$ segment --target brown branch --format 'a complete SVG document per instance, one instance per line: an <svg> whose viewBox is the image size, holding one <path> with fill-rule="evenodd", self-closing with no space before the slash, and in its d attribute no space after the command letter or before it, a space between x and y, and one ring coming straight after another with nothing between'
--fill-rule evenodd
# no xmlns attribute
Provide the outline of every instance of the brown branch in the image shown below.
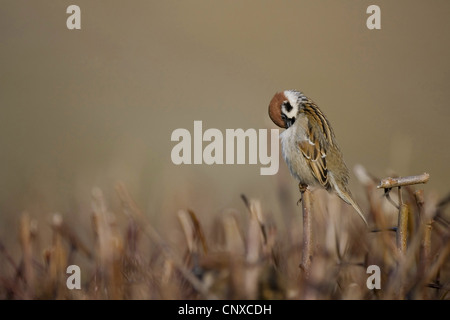
<svg viewBox="0 0 450 320"><path fill-rule="evenodd" d="M404 177L392 178L391 177L381 180L380 185L377 186L378 189L383 188L385 189L397 187L411 185L416 184L427 183L429 179L429 173L425 173L421 175Z"/></svg>
<svg viewBox="0 0 450 320"><path fill-rule="evenodd" d="M407 239L408 217L408 206L405 204L401 204L399 212L398 220L397 239L397 246L400 252L400 253L404 254L406 253L407 245Z"/></svg>
<svg viewBox="0 0 450 320"><path fill-rule="evenodd" d="M311 269L311 265L313 252L312 235L312 227L311 204L311 192L307 189L301 191L301 196L303 219L303 242L302 261L300 267L304 270L306 279L310 277Z"/></svg>
<svg viewBox="0 0 450 320"><path fill-rule="evenodd" d="M203 229L200 223L195 214L192 210L187 210L193 224L195 232L195 236L198 241L202 244L203 251L206 255L208 252L208 248L206 240Z"/></svg>

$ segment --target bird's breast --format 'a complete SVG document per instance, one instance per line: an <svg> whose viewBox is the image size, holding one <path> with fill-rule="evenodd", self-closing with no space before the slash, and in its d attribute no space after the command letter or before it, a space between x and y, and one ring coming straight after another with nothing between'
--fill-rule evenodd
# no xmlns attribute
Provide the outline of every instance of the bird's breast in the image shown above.
<svg viewBox="0 0 450 320"><path fill-rule="evenodd" d="M286 130L280 134L280 139L282 150L282 155L287 164L290 171L291 175L295 178L300 182L308 185L312 187L317 185L318 183L312 174L311 170L299 147L298 146L298 142L302 141L307 139L306 134L302 130L298 130L299 128L294 125L294 126Z"/></svg>

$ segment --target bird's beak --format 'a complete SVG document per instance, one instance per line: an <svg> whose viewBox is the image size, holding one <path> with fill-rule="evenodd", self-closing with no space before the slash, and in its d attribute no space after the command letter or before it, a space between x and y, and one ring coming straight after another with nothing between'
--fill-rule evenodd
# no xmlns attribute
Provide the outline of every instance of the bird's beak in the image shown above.
<svg viewBox="0 0 450 320"><path fill-rule="evenodd" d="M295 120L295 118L288 118L285 120L286 128L287 129L294 124Z"/></svg>

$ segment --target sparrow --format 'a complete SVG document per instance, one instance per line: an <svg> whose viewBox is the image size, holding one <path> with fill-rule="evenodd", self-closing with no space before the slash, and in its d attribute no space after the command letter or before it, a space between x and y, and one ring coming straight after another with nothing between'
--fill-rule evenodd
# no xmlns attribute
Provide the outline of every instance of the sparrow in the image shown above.
<svg viewBox="0 0 450 320"><path fill-rule="evenodd" d="M360 208L354 200L348 187L349 177L349 171L344 161L342 153L338 145L332 128L328 120L316 104L302 93L296 90L287 90L275 94L269 105L269 115L272 121L278 126L285 129L280 135L283 157L289 168L291 175L299 181L299 188L302 193L309 187L314 188L323 188L330 192L335 193L345 202L354 208L367 226L367 222Z"/></svg>

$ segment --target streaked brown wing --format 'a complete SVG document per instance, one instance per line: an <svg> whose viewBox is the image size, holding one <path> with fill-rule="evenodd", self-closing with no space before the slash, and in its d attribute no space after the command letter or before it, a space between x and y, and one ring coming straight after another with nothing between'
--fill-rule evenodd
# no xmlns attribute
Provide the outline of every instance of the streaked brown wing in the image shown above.
<svg viewBox="0 0 450 320"><path fill-rule="evenodd" d="M328 178L328 174L326 158L326 150L334 145L334 136L331 128L327 120L319 108L312 100L308 99L308 101L303 102L303 106L302 111L308 120L307 131L307 135L309 139L297 142L300 149L315 177L321 185L328 189L330 188L330 183Z"/></svg>
<svg viewBox="0 0 450 320"><path fill-rule="evenodd" d="M311 170L313 174L320 184L326 188L328 188L329 184L328 179L328 172L326 162L326 156L325 151L321 149L319 143L316 141L304 140L297 143Z"/></svg>

